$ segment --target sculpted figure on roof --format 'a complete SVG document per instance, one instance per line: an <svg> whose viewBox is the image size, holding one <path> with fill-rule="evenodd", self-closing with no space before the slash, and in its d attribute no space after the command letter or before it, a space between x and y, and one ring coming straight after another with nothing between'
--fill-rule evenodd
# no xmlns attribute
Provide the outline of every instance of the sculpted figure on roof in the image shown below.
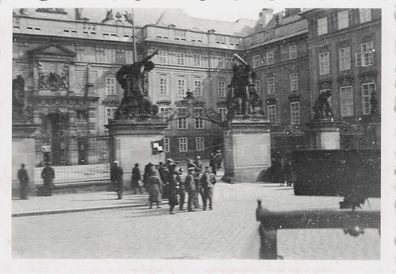
<svg viewBox="0 0 396 274"><path fill-rule="evenodd" d="M141 114L155 115L158 111L158 107L153 105L144 89L145 78L145 74L154 68L154 63L149 60L158 53L158 49L154 53L150 54L140 61L129 65L122 66L116 75L116 79L123 89L125 91L119 107L118 108L116 118L127 118Z"/></svg>
<svg viewBox="0 0 396 274"><path fill-rule="evenodd" d="M259 107L261 105L261 101L255 88L254 82L256 76L252 69L246 62L246 61L236 54L234 54L233 57L234 64L233 67L233 76L231 82L229 86L229 92L227 98L228 110L231 114L242 115L246 116L246 115L255 113L256 107Z"/></svg>

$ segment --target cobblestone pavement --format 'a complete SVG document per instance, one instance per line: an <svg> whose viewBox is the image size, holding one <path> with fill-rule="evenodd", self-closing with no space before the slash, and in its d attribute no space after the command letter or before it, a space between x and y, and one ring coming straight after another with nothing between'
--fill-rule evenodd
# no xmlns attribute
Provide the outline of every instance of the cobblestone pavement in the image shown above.
<svg viewBox="0 0 396 274"><path fill-rule="evenodd" d="M184 212L176 211L176 215L168 215L168 205L162 205L162 208L149 210L143 207L51 215L12 218L12 252L14 258L109 258L164 259L253 259L258 258L259 240L257 229L259 224L255 220L256 199L261 198L264 206L272 210L287 210L325 208L338 208L338 197L314 197L294 196L292 188L258 184L231 184L217 183L215 189L214 211ZM365 234L356 238L344 235L343 230L284 230L278 232L278 254L287 259L380 259L380 237L377 230L366 230ZM379 209L380 203L379 199L371 199L370 208Z"/></svg>

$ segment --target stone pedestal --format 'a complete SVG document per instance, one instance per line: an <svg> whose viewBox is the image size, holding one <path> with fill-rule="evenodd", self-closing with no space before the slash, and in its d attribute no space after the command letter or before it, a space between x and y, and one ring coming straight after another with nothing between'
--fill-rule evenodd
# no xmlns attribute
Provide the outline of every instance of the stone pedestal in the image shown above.
<svg viewBox="0 0 396 274"><path fill-rule="evenodd" d="M310 128L309 132L310 138L310 146L315 149L324 150L335 150L340 149L340 122L335 121L331 118L326 118L322 119L314 120L306 125Z"/></svg>
<svg viewBox="0 0 396 274"><path fill-rule="evenodd" d="M259 173L271 166L271 140L269 122L262 116L258 117L253 117L246 119L236 117L231 121L230 130L224 133L224 164L225 172L222 180L229 183L242 182L257 182Z"/></svg>
<svg viewBox="0 0 396 274"><path fill-rule="evenodd" d="M34 170L36 162L35 151L35 137L38 132L38 126L33 124L22 124L18 125L13 125L12 128L12 194L14 196L18 196L20 187L19 182L17 177L17 173L22 163L26 164L25 169L27 170L29 178L29 195L35 195L35 189L34 187L36 182L34 182Z"/></svg>
<svg viewBox="0 0 396 274"><path fill-rule="evenodd" d="M376 148L380 149L381 147L381 118L380 114L371 114L364 120L366 128L366 134L368 134L371 136L372 144L369 144Z"/></svg>
<svg viewBox="0 0 396 274"><path fill-rule="evenodd" d="M120 162L120 166L124 169L124 173L130 173L135 163L139 163L141 172L143 172L144 166L149 162L156 164L161 161L164 162L165 158L165 154L164 152L153 155L152 150L152 146L151 142L162 140L164 137L164 130L168 124L162 119L150 118L146 118L141 120L129 119L115 120L110 122L108 126L110 135L112 136L112 145L111 158ZM130 179L124 176L124 180Z"/></svg>

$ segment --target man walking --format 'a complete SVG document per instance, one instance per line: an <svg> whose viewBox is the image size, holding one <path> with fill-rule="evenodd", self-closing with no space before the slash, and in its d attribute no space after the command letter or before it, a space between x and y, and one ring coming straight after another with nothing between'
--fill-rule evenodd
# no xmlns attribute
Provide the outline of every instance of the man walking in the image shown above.
<svg viewBox="0 0 396 274"><path fill-rule="evenodd" d="M118 199L122 199L123 191L123 179L122 181L123 172L122 168L119 166L119 162L118 161L114 161L111 170L110 177L111 181L114 185L116 193L117 193Z"/></svg>
<svg viewBox="0 0 396 274"><path fill-rule="evenodd" d="M143 193L142 189L139 183L141 182L139 182L141 179L141 175L138 162L137 164L136 162L132 171L131 184L131 188L134 192L134 194L137 194L138 189L140 193Z"/></svg>
<svg viewBox="0 0 396 274"><path fill-rule="evenodd" d="M44 169L42 170L41 177L42 178L44 183L44 187L45 195L48 196L52 196L52 193L53 181L55 177L55 172L53 168L51 167L49 162L46 162L45 165Z"/></svg>
<svg viewBox="0 0 396 274"><path fill-rule="evenodd" d="M206 210L207 204L208 199L209 201L209 209L212 210L213 208L213 189L216 182L216 178L214 174L209 166L207 166L204 173L201 178L201 183L203 190L204 195L203 196L203 210Z"/></svg>
<svg viewBox="0 0 396 274"><path fill-rule="evenodd" d="M22 162L21 167L18 171L17 175L20 185L20 199L27 199L28 188L29 178L28 174L25 168L25 164L23 163Z"/></svg>

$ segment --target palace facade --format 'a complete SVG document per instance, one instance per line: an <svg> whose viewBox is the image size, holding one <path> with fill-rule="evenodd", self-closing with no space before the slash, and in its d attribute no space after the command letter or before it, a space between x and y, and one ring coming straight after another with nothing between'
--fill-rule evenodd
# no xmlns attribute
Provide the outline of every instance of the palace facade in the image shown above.
<svg viewBox="0 0 396 274"><path fill-rule="evenodd" d="M344 136L362 136L361 119L372 113L371 98L374 90L380 103L380 70L381 28L380 11L356 9L341 10L329 9L314 9L310 10L288 9L274 15L271 9L262 9L257 21L241 19L234 22L225 22L192 17L178 9L137 9L133 11L135 30L124 16L127 10L38 8L34 9L15 9L13 17L13 79L22 77L24 81L25 120L29 119L40 128L40 135L36 144L37 158L41 159L42 147L51 146L54 164L78 164L95 163L107 159L106 149L98 149L106 146L107 138L99 139L94 136L106 136L108 119L112 119L124 92L115 79L115 74L122 65L134 63L133 32L136 43L137 61L158 48L159 53L153 59L156 67L148 73L146 90L153 102L159 106L161 111L189 107L198 112L203 109L212 109L225 118L227 112L225 99L232 76L231 63L232 55L237 52L252 66L257 76L255 84L263 101L263 109L273 126L274 146L283 146L287 137L294 136L297 143L302 138L305 125L312 117L312 106L321 90L331 89L333 93L331 100L335 117L345 121ZM171 121L165 135L164 145L167 156L178 159L199 155L204 158L221 145L223 131L214 124L199 118L189 117ZM182 105L181 101L189 90L195 96L191 106ZM21 114L13 113L14 124L22 121ZM346 142L353 143L353 139L348 137Z"/></svg>

